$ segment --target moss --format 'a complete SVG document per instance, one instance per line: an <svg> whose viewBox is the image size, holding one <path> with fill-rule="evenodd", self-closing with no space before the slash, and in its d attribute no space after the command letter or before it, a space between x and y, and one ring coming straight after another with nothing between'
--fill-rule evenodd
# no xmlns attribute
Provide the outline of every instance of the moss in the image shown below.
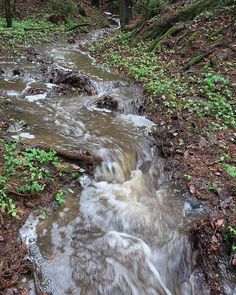
<svg viewBox="0 0 236 295"><path fill-rule="evenodd" d="M193 19L196 16L205 11L220 7L236 4L236 1L234 0L217 0L219 1L213 0L207 0L209 1L203 0L201 0L191 6L181 11L174 16L174 20L179 21L184 21L189 19Z"/></svg>
<svg viewBox="0 0 236 295"><path fill-rule="evenodd" d="M145 38L150 39L161 36L167 32L169 28L173 26L176 23L182 21L190 20L192 19L201 13L205 11L208 11L213 9L231 5L236 4L236 0L218 0L220 1L212 0L201 0L191 6L186 8L171 16L166 20L162 22L158 20L152 27L150 31L146 34Z"/></svg>
<svg viewBox="0 0 236 295"><path fill-rule="evenodd" d="M185 71L189 69L193 66L198 63L206 57L206 53L201 53L191 59L189 61L183 68L183 71Z"/></svg>
<svg viewBox="0 0 236 295"><path fill-rule="evenodd" d="M217 30L212 32L212 35L211 33L207 39L209 41L211 41L218 37L222 32L223 32L224 28L221 28Z"/></svg>
<svg viewBox="0 0 236 295"><path fill-rule="evenodd" d="M191 46L192 44L196 39L198 35L198 32L193 32L195 33L192 33L190 37L189 37L187 41L184 45L181 51L182 54L186 52Z"/></svg>
<svg viewBox="0 0 236 295"><path fill-rule="evenodd" d="M177 25L179 26L174 26L169 29L168 29L166 33L160 37L156 39L151 43L150 50L158 50L166 39L167 39L171 36L177 33L185 27L182 25Z"/></svg>

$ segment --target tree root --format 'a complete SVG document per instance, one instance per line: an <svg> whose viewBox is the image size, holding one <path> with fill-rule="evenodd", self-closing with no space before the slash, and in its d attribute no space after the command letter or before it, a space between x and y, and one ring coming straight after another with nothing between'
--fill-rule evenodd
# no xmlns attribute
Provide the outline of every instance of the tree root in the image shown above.
<svg viewBox="0 0 236 295"><path fill-rule="evenodd" d="M196 39L198 36L198 32L193 32L195 33L192 33L190 37L189 37L187 41L183 47L181 51L181 54L183 54L190 48L192 44Z"/></svg>
<svg viewBox="0 0 236 295"><path fill-rule="evenodd" d="M152 26L149 31L144 37L144 39L152 39L157 37L161 37L163 35L172 27L178 22L190 20L205 11L213 10L213 9L232 5L236 3L236 0L199 0L199 1L189 7L186 8L167 18L162 21L158 20Z"/></svg>
<svg viewBox="0 0 236 295"><path fill-rule="evenodd" d="M193 58L189 60L185 66L184 66L182 70L185 71L189 70L192 67L203 60L205 58L211 54L216 50L219 48L224 47L230 48L233 52L236 52L236 49L232 47L232 46L228 44L223 42L224 43L221 43L217 44L210 49L204 52L200 53Z"/></svg>
<svg viewBox="0 0 236 295"><path fill-rule="evenodd" d="M199 54L193 58L189 60L185 66L184 66L182 70L185 71L189 70L189 69L195 65L200 62L214 51L216 49L213 49L209 50L205 52Z"/></svg>
<svg viewBox="0 0 236 295"><path fill-rule="evenodd" d="M160 37L154 40L151 44L149 49L152 51L155 50L155 51L158 50L165 41L167 39L171 36L172 36L179 33L179 32L185 28L185 26L181 24L172 27L168 29L166 33Z"/></svg>

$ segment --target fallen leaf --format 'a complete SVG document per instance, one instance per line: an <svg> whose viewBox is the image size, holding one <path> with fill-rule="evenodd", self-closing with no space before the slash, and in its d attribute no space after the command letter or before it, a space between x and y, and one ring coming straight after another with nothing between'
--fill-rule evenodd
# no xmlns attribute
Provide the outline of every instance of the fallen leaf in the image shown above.
<svg viewBox="0 0 236 295"><path fill-rule="evenodd" d="M231 264L235 266L236 266L236 255L234 253L233 259L232 257Z"/></svg>
<svg viewBox="0 0 236 295"><path fill-rule="evenodd" d="M190 185L189 188L190 192L193 194L197 193L196 192L195 186L194 185Z"/></svg>
<svg viewBox="0 0 236 295"><path fill-rule="evenodd" d="M0 242L3 242L4 240L3 236L1 234L0 236Z"/></svg>
<svg viewBox="0 0 236 295"><path fill-rule="evenodd" d="M211 243L216 244L214 243L218 243L218 240L215 235L213 235L211 241Z"/></svg>
<svg viewBox="0 0 236 295"><path fill-rule="evenodd" d="M217 219L214 223L214 224L216 228L223 226L224 226L224 219L223 218L221 219Z"/></svg>
<svg viewBox="0 0 236 295"><path fill-rule="evenodd" d="M219 244L220 245L216 236L214 234L211 239L211 249L216 252L218 252L219 248Z"/></svg>
<svg viewBox="0 0 236 295"><path fill-rule="evenodd" d="M71 164L71 167L75 169L80 169L80 167L74 164Z"/></svg>

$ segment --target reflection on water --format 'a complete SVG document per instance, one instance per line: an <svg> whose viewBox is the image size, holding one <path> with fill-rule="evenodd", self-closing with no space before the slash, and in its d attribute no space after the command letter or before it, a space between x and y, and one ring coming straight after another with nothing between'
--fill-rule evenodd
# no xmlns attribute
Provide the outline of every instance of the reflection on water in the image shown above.
<svg viewBox="0 0 236 295"><path fill-rule="evenodd" d="M32 141L38 142L43 141L51 145L63 147L74 150L85 147L105 159L96 172L94 179L85 178L84 191L75 193L73 197L67 198L65 205L57 210L44 222L38 225L37 232L38 236L36 245L32 240L29 247L30 254L37 264L39 277L44 291L54 295L73 294L99 294L103 295L126 294L148 295L153 294L170 294L181 295L194 294L189 278L192 272L194 263L190 244L184 231L183 216L183 204L178 195L169 187L164 175L162 161L157 155L148 134L153 124L148 120L135 114L136 110L133 101L142 101L142 90L126 81L122 81L113 88L111 81L124 80L118 76L95 67L87 56L78 52L75 45L69 45L63 42L53 45L45 45L41 49L53 58L55 63L66 68L78 68L87 73L97 86L98 96L74 95L61 96L54 94L33 98L22 95L30 83L38 83L50 92L51 86L38 79L33 79L36 65L24 67L24 75L17 78L3 75L0 81L0 89L10 96L10 91L20 94L11 100L18 107L17 111L13 110L9 113L19 119L23 119L29 123L24 131L35 136ZM120 107L117 113L95 108L94 101L106 93L118 100ZM17 136L17 130L13 128L12 135ZM7 65L13 69L15 65Z"/></svg>

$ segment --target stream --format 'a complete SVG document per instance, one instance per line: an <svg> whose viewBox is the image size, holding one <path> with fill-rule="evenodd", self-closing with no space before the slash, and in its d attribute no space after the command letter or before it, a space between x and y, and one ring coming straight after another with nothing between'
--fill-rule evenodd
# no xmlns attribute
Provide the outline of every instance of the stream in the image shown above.
<svg viewBox="0 0 236 295"><path fill-rule="evenodd" d="M84 148L103 158L103 162L96 170L94 178L86 176L82 177L83 189L75 188L73 194L68 194L64 205L58 208L44 221L39 222L36 217L30 216L21 233L22 238L28 246L30 259L34 261L38 280L44 293L56 295L71 294L102 295L129 294L145 295L160 294L187 295L196 294L193 273L195 262L191 244L187 232L188 215L193 209L190 203L174 189L164 172L164 161L159 157L150 134L152 128L159 128L143 116L137 115L137 106L144 101L143 89L121 76L98 67L88 55L80 51L78 43L68 44L66 40L62 40L41 45L36 48L54 60L54 65L61 69L74 69L82 71L95 85L97 95L88 95L76 93L61 95L52 91L54 84L46 82L40 73L40 64L27 62L23 57L16 63L0 63L4 71L0 77L0 90L9 98L14 106L8 114L28 123L27 127L19 121L10 127L11 134L16 138L20 137L29 139L33 142L41 142L74 151ZM95 101L107 95L118 100L119 106L117 112L96 107ZM93 42L105 32L101 30L91 32L78 42ZM45 89L43 94L25 95L30 87ZM14 75L12 69L23 69L23 75ZM37 294L37 290L32 289L31 294Z"/></svg>

